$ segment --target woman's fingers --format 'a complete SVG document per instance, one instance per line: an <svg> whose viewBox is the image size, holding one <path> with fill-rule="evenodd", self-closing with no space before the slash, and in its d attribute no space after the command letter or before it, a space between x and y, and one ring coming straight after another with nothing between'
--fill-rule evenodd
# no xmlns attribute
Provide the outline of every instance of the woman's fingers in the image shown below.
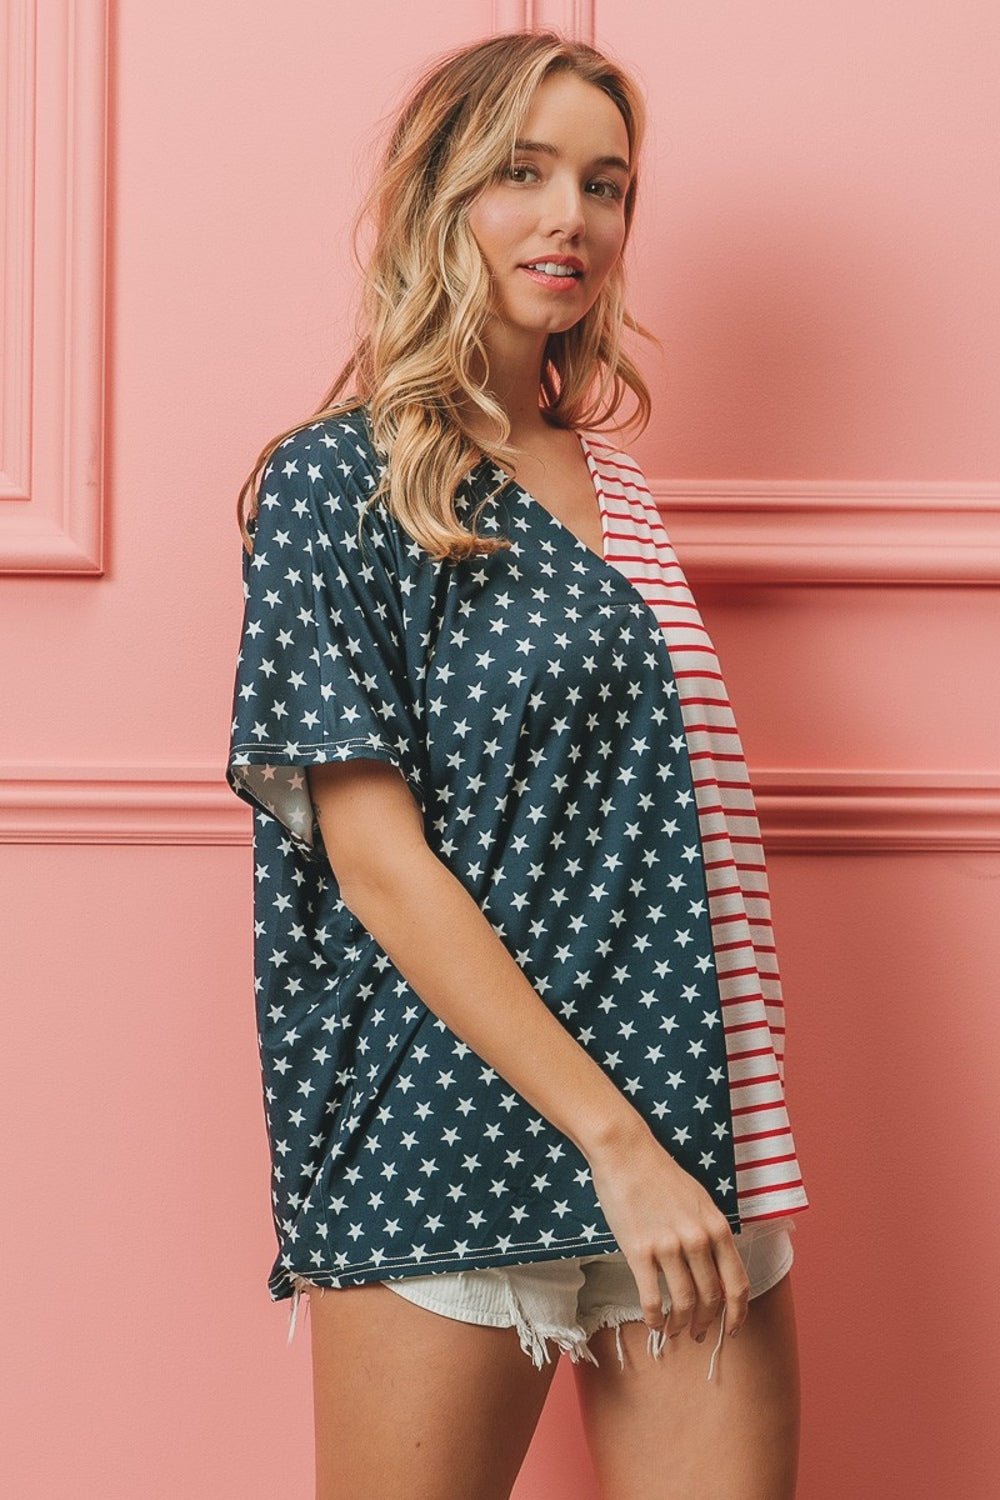
<svg viewBox="0 0 1000 1500"><path fill-rule="evenodd" d="M715 1249L715 1257L722 1283L726 1306L725 1311L727 1333L731 1335L739 1330L746 1322L749 1306L750 1280L744 1263L731 1232L727 1233Z"/></svg>
<svg viewBox="0 0 1000 1500"><path fill-rule="evenodd" d="M629 1264L639 1293L641 1311L645 1323L650 1329L661 1330L665 1322L665 1316L657 1262L651 1255Z"/></svg>
<svg viewBox="0 0 1000 1500"><path fill-rule="evenodd" d="M639 1293L642 1315L647 1326L675 1337L688 1328L694 1339L704 1337L725 1302L727 1331L736 1331L746 1322L750 1285L732 1230L703 1187L650 1136L646 1145L631 1149L624 1160L612 1150L590 1161L594 1185L608 1223L631 1268ZM668 1305L664 1308L664 1282Z"/></svg>
<svg viewBox="0 0 1000 1500"><path fill-rule="evenodd" d="M687 1262L693 1289L689 1297L691 1304L687 1317L681 1308L681 1327L687 1327L692 1339L698 1340L704 1337L709 1326L715 1321L723 1302L723 1293L718 1269L713 1255L711 1243L707 1236L703 1240L687 1247ZM681 1330L670 1327L670 1334Z"/></svg>
<svg viewBox="0 0 1000 1500"><path fill-rule="evenodd" d="M696 1283L683 1245L676 1249L660 1253L660 1264L667 1287L669 1306L665 1329L667 1336L671 1338L676 1337L695 1322L699 1307L700 1288L707 1285L708 1276L702 1269L700 1282ZM696 1327L692 1327L693 1334L698 1331Z"/></svg>
<svg viewBox="0 0 1000 1500"><path fill-rule="evenodd" d="M665 1331L671 1339L687 1329L692 1339L701 1341L725 1304L727 1329L731 1332L746 1321L749 1297L749 1279L728 1226L715 1239L706 1232L681 1242L677 1248L661 1253L659 1258L670 1301Z"/></svg>

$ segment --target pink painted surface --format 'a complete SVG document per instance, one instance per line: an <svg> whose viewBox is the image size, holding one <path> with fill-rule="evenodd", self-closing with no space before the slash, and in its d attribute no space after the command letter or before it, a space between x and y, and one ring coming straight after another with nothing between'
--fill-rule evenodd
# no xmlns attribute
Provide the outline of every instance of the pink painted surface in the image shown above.
<svg viewBox="0 0 1000 1500"><path fill-rule="evenodd" d="M656 473L996 480L1000 462L1000 431L995 414L1000 338L995 246L1000 235L1000 184L995 149L997 56L1000 52L1000 11L987 0L914 6L907 0L853 0L826 7L779 0L763 5L724 0L706 9L633 0L597 7L598 37L640 63L654 107L652 145L656 161L638 240L642 313L665 344L660 434L649 442Z"/></svg>
<svg viewBox="0 0 1000 1500"><path fill-rule="evenodd" d="M5 234L0 242L0 347L3 359L3 400L0 409L0 571L98 574L101 569L104 287L104 197L106 170L106 12L95 0L75 4L73 26L66 26L68 8L18 0L5 8L4 46L0 47L0 94L5 104L5 129L0 141L0 190L4 205Z"/></svg>
<svg viewBox="0 0 1000 1500"><path fill-rule="evenodd" d="M272 1246L249 977L249 854L181 798L176 817L121 810L121 833L146 845L0 849L5 1033L0 1096L10 1167L5 1205L0 1490L25 1500L52 1496L309 1500L312 1444L307 1342L284 1347L287 1313L266 1301ZM345 349L351 290L347 235L377 125L426 54L490 30L490 0L375 1L344 18L324 0L282 9L257 0L115 7L111 20L105 578L6 579L0 592L2 760L26 786L41 772L187 782L224 761L239 595L234 491L265 437L311 408ZM666 347L648 356L658 419L636 448L652 480L940 482L943 511L969 482L1000 482L994 405L1000 367L994 95L1000 40L994 4L913 7L900 0L666 8L646 0L597 3L598 37L644 71L654 122L637 250L637 309ZM986 1306L996 1247L997 854L878 854L772 857L775 922L789 1008L788 1097L813 1208L800 1219L795 1276L805 1373L802 1500L874 1495L985 1500L1000 1491L993 1399L1000 1372ZM995 776L999 733L996 593L985 588L771 587L765 575L700 590L754 773L970 780ZM517 1500L597 1500L564 1367L516 1491ZM86 840L86 818L57 802L50 823ZM0 785L0 834L19 840L9 803Z"/></svg>

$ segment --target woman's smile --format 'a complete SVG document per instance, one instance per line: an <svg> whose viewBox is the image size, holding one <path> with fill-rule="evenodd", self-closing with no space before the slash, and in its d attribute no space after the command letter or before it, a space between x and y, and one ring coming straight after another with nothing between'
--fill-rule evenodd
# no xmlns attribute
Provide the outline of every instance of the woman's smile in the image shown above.
<svg viewBox="0 0 1000 1500"><path fill-rule="evenodd" d="M549 257L525 264L521 268L538 283L558 292L574 289L581 283L584 273L584 265L577 257Z"/></svg>

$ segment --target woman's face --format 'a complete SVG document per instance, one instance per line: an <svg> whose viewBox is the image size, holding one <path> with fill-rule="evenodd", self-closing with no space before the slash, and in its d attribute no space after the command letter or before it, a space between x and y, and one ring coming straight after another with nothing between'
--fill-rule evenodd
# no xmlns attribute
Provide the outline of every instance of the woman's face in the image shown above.
<svg viewBox="0 0 1000 1500"><path fill-rule="evenodd" d="M624 201L629 182L629 148L625 121L613 101L601 90L570 73L551 74L538 87L519 136L512 165L503 178L484 189L471 205L468 223L493 276L496 315L509 332L520 331L544 342L548 335L570 328L591 309L622 250L626 233Z"/></svg>

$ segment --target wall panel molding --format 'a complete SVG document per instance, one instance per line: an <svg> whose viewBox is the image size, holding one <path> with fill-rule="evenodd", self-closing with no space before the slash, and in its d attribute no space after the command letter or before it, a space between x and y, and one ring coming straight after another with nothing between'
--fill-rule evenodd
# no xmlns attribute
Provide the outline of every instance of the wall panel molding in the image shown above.
<svg viewBox="0 0 1000 1500"><path fill-rule="evenodd" d="M105 0L9 0L0 23L6 27L6 44L0 56L0 91L5 102L0 160L6 215L0 249L3 319L3 421L0 427L0 572L98 575L102 570L105 207L107 20Z"/></svg>
<svg viewBox="0 0 1000 1500"><path fill-rule="evenodd" d="M689 577L696 581L754 584L859 584L995 585L1000 582L1000 485L988 483L832 481L660 480L650 482L651 491Z"/></svg>
<svg viewBox="0 0 1000 1500"><path fill-rule="evenodd" d="M880 852L891 851L1000 850L1000 776L993 772L891 772L864 770L809 770L766 768L751 771L765 846L770 850L788 852Z"/></svg>
<svg viewBox="0 0 1000 1500"><path fill-rule="evenodd" d="M595 33L595 12L596 0L493 0L493 32L554 29L565 36L593 45Z"/></svg>
<svg viewBox="0 0 1000 1500"><path fill-rule="evenodd" d="M898 772L764 768L752 771L765 846L778 853L1000 850L1000 775L990 772ZM217 769L191 766L103 767L0 767L0 844L248 845L250 839L250 813L230 792Z"/></svg>
<svg viewBox="0 0 1000 1500"><path fill-rule="evenodd" d="M219 772L209 767L176 766L102 767L33 766L1 768L0 773L0 843L49 844L182 844L221 845L250 843L250 815L229 790Z"/></svg>

